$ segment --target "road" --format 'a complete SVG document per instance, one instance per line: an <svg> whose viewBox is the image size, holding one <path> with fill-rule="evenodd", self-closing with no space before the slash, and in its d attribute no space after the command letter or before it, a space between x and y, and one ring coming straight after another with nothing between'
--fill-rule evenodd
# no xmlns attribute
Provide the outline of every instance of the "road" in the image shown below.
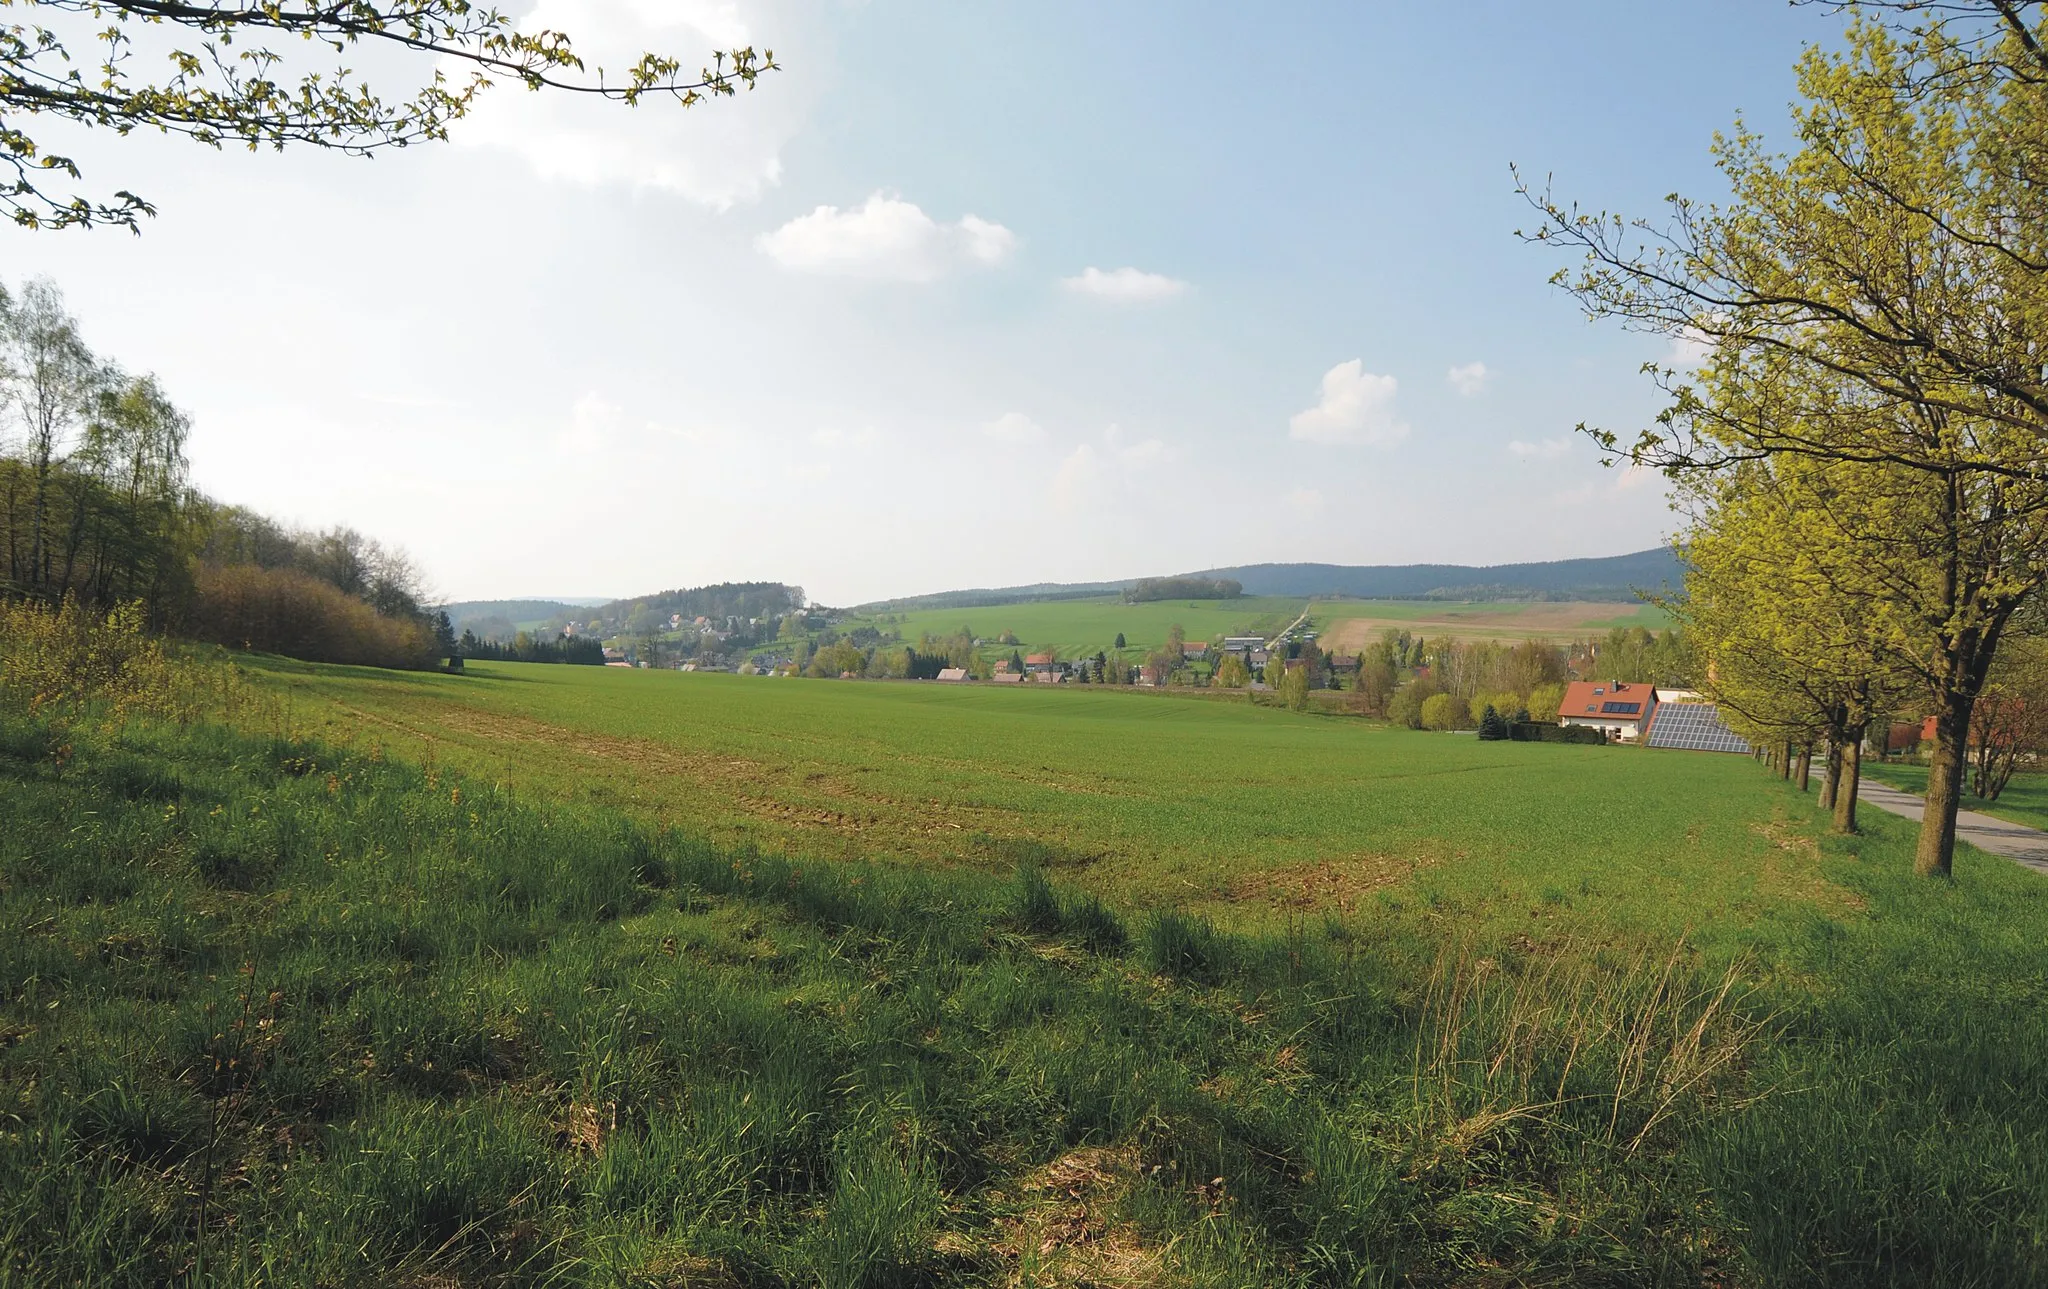
<svg viewBox="0 0 2048 1289"><path fill-rule="evenodd" d="M2009 858L2037 872L2048 875L2048 832L1971 811L1958 811L1957 837L1987 852ZM1860 784L1859 801L1915 821L1922 819L1923 803L1921 798L1865 777Z"/></svg>

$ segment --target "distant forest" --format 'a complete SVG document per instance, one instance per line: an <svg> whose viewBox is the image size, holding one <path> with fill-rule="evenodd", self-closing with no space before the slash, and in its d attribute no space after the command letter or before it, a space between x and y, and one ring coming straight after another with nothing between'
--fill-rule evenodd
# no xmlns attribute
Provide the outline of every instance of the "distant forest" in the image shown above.
<svg viewBox="0 0 2048 1289"><path fill-rule="evenodd" d="M1168 600L1225 600L1239 598L1243 592L1242 583L1231 579L1196 577L1141 578L1124 592L1123 598L1128 604Z"/></svg>

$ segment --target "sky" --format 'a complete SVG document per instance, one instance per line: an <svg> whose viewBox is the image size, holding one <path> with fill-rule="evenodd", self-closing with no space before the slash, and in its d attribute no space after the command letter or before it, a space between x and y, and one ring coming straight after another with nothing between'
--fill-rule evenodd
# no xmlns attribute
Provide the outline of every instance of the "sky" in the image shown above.
<svg viewBox="0 0 2048 1289"><path fill-rule="evenodd" d="M736 98L637 109L498 86L448 142L362 160L321 152L217 152L174 138L51 131L99 192L129 187L159 207L141 233L6 230L0 277L56 280L98 351L158 378L192 418L193 480L209 494L309 528L345 524L409 551L441 597L619 596L725 580L790 581L827 605L967 587L1123 578L1267 561L1498 563L1617 554L1658 544L1673 525L1661 479L1604 468L1577 424L1633 430L1660 407L1640 365L1670 356L1671 342L1589 322L1549 277L1571 261L1514 237L1533 222L1509 166L1587 207L1655 216L1666 193L1718 197L1710 141L1738 118L1780 134L1801 45L1836 35L1838 19L1776 0L1225 4L844 0L538 0L520 21L569 33L593 63L750 44L772 48L783 68ZM403 89L427 70L415 60L368 55L357 63Z"/></svg>

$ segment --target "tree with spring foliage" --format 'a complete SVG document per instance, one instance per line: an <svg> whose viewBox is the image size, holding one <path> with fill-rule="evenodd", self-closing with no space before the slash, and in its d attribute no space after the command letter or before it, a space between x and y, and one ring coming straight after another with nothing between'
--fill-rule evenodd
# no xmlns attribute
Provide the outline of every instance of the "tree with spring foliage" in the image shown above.
<svg viewBox="0 0 2048 1289"><path fill-rule="evenodd" d="M1684 596L1668 604L1705 662L1700 683L1733 729L1779 756L1789 747L1803 759L1819 741L1828 755L1820 799L1840 832L1855 832L1862 741L1914 688L1914 675L1894 650L1901 637L1892 628L1886 594L1924 569L1893 569L1896 581L1873 576L1872 550L1884 526L1854 503L1876 487L1851 477L1870 468L1802 458L1745 464L1720 475L1686 477L1681 494L1693 507L1693 526L1680 545L1687 568Z"/></svg>
<svg viewBox="0 0 2048 1289"><path fill-rule="evenodd" d="M1854 22L1839 53L1813 47L1800 60L1795 152L1779 157L1743 126L1715 147L1734 196L1724 209L1675 198L1666 225L1582 213L1530 191L1542 221L1532 240L1580 251L1584 268L1558 275L1591 315L1667 336L1703 356L1701 364L1651 369L1670 399L1665 413L1633 438L1589 429L1611 457L1681 476L1803 459L1845 468L1830 504L1849 506L1867 537L1855 555L1884 554L1883 568L1858 581L1850 557L1834 563L1862 604L1887 608L1879 625L1892 657L1915 673L1935 716L1936 739L1915 869L1929 875L1950 873L1969 719L2014 613L2048 581L2048 378L2048 207L2039 198L2048 127L2048 83L2035 76L1960 73L1967 62L2021 68L2047 32L2036 6L2008 5L2024 22L1992 24L1965 49L1952 28ZM1889 577L1899 596L1866 593Z"/></svg>
<svg viewBox="0 0 2048 1289"><path fill-rule="evenodd" d="M490 5L453 0L5 0L20 20L0 27L0 210L29 228L113 224L133 228L155 208L127 189L102 197L50 189L82 180L80 167L29 133L41 119L126 135L140 128L177 135L211 146L320 147L358 156L447 138L448 128L497 82L631 104L657 97L688 108L708 97L732 95L775 67L772 51L745 48L713 53L709 64L691 71L675 56L649 52L616 73L585 65L567 32L520 30L512 18ZM373 50L377 59L413 56L422 73L397 95L342 61L358 50Z"/></svg>

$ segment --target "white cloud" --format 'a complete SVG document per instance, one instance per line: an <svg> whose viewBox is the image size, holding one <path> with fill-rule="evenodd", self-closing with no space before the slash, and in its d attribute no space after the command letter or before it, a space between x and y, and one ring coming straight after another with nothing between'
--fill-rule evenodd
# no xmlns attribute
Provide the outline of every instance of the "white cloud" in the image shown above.
<svg viewBox="0 0 2048 1289"><path fill-rule="evenodd" d="M1513 455L1526 458L1553 458L1561 456L1570 450L1571 444L1569 438L1559 437L1535 442L1515 440L1508 443L1508 451Z"/></svg>
<svg viewBox="0 0 2048 1289"><path fill-rule="evenodd" d="M1127 442L1120 426L1113 424L1104 432L1105 445L1115 460L1122 465L1136 467L1162 463L1172 458L1171 449L1159 438L1151 437L1135 442Z"/></svg>
<svg viewBox="0 0 2048 1289"><path fill-rule="evenodd" d="M1112 424L1105 430L1100 445L1085 442L1076 446L1061 462L1054 475L1050 492L1052 505L1059 511L1075 511L1106 500L1112 491L1128 483L1134 475L1171 462L1176 456L1171 446L1155 436L1130 442L1120 426Z"/></svg>
<svg viewBox="0 0 2048 1289"><path fill-rule="evenodd" d="M1284 500L1289 507L1305 517L1312 517L1320 513L1324 505L1324 497L1320 490L1307 488L1298 488L1288 493Z"/></svg>
<svg viewBox="0 0 2048 1289"><path fill-rule="evenodd" d="M1492 375L1483 362L1476 361L1451 367L1447 373L1447 379L1459 395L1470 398L1482 393L1490 382Z"/></svg>
<svg viewBox="0 0 2048 1289"><path fill-rule="evenodd" d="M1079 445L1063 460L1055 473L1051 488L1051 501L1055 508L1064 511L1076 510L1093 499L1100 487L1103 470L1101 457L1091 444Z"/></svg>
<svg viewBox="0 0 2048 1289"><path fill-rule="evenodd" d="M1015 246L1015 235L1004 226L969 215L950 225L935 221L914 203L878 192L856 209L822 205L756 240L760 249L786 268L802 271L864 278L925 282L963 264L993 265L1004 260Z"/></svg>
<svg viewBox="0 0 2048 1289"><path fill-rule="evenodd" d="M1712 355L1715 341L1698 328L1686 327L1670 339L1663 363L1667 367L1687 370L1699 367Z"/></svg>
<svg viewBox="0 0 2048 1289"><path fill-rule="evenodd" d="M1090 265L1078 275L1062 279L1062 285L1071 292L1119 303L1141 303L1159 301L1180 295L1188 289L1188 283L1168 276L1147 272L1128 266L1106 271Z"/></svg>
<svg viewBox="0 0 2048 1289"><path fill-rule="evenodd" d="M1002 443L1017 445L1028 445L1042 441L1046 435L1045 430L1028 416L1017 412L1009 412L981 426L981 431L984 436Z"/></svg>
<svg viewBox="0 0 2048 1289"><path fill-rule="evenodd" d="M826 448L852 447L859 448L872 447L880 441L881 436L873 426L867 426L851 429L835 425L826 425L813 430L809 436L812 444Z"/></svg>
<svg viewBox="0 0 2048 1289"><path fill-rule="evenodd" d="M1361 360L1354 359L1334 366L1322 378L1319 404L1294 415L1290 420L1290 436L1297 440L1320 443L1389 446L1407 437L1411 428L1399 418L1393 405L1398 386L1396 377L1365 372Z"/></svg>
<svg viewBox="0 0 2048 1289"><path fill-rule="evenodd" d="M617 184L673 192L718 210L756 199L782 177L781 151L803 120L798 84L777 71L732 98L709 98L688 109L664 97L648 97L634 108L584 95L529 91L515 80L500 80L450 132L457 142L501 148L521 156L543 178L587 185ZM710 53L756 43L756 37L730 0L541 0L519 25L523 32L570 32L592 78L601 66L613 85L649 50L676 56L687 69L710 63ZM467 78L468 65L444 60L443 71L453 78ZM786 30L777 29L774 42L787 57Z"/></svg>
<svg viewBox="0 0 2048 1289"><path fill-rule="evenodd" d="M624 411L595 392L588 392L581 396L571 408L570 423L556 438L556 447L565 454L576 457L594 457L602 455L613 446L624 423Z"/></svg>

